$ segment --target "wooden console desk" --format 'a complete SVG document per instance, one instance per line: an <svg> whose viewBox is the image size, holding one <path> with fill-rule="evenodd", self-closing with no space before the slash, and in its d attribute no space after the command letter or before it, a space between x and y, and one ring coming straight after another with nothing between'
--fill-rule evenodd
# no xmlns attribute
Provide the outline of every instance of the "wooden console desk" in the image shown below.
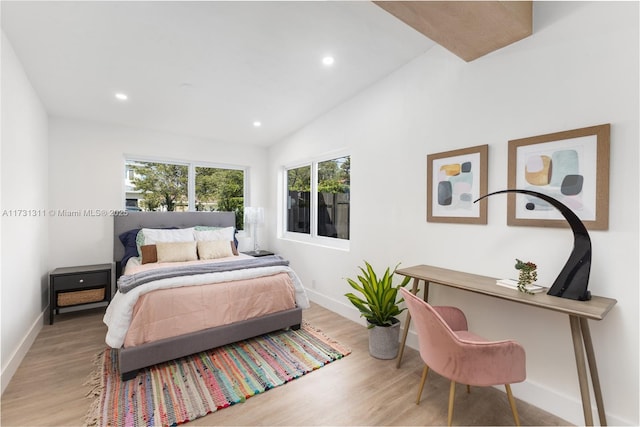
<svg viewBox="0 0 640 427"><path fill-rule="evenodd" d="M602 320L616 303L615 299L593 296L590 301L579 301L552 296L542 293L531 295L496 285L496 278L467 273L426 265L418 265L406 268L398 269L396 273L413 278L412 293L418 292L419 281L423 281L425 285L424 294L424 301L428 300L429 283L433 283L490 296L545 309L567 314L569 318L585 421L585 425L593 425L593 420L586 367L588 362L601 426L606 426L606 418L593 347L587 319ZM406 323L397 360L397 367L400 367L410 323L410 316L407 311Z"/></svg>

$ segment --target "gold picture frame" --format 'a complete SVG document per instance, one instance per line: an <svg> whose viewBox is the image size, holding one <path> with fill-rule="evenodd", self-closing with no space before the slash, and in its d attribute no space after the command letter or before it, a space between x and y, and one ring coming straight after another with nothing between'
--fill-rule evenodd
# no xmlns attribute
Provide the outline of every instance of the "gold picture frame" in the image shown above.
<svg viewBox="0 0 640 427"><path fill-rule="evenodd" d="M508 141L508 189L528 189L546 194L559 200L573 210L589 230L607 230L609 213L609 171L610 123L596 126L570 130ZM567 223L559 212L543 200L521 194L509 193L507 201L507 224L517 226L568 227Z"/></svg>
<svg viewBox="0 0 640 427"><path fill-rule="evenodd" d="M427 222L479 224L487 224L487 201L483 200L477 203L473 201L487 193L487 183L488 145L482 145L461 149L427 155Z"/></svg>

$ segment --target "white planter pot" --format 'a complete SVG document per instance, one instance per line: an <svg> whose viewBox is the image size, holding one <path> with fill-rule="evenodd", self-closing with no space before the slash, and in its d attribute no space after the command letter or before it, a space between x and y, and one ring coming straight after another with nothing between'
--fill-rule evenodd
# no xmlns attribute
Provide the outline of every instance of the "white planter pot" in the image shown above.
<svg viewBox="0 0 640 427"><path fill-rule="evenodd" d="M399 344L400 322L398 321L391 326L387 327L374 326L369 329L369 351L372 356L379 359L393 359L397 356L399 348Z"/></svg>

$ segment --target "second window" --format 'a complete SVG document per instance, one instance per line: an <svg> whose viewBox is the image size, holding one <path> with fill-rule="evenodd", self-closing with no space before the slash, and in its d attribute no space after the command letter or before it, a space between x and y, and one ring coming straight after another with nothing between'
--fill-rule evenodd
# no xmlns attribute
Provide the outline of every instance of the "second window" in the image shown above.
<svg viewBox="0 0 640 427"><path fill-rule="evenodd" d="M286 169L286 231L324 237L349 240L350 208L350 155L342 157L313 162L306 165Z"/></svg>

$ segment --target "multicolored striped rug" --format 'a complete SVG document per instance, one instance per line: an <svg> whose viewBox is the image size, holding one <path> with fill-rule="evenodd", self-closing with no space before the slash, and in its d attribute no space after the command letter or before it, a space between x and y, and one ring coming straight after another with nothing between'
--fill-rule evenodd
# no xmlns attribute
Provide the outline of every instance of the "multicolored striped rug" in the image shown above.
<svg viewBox="0 0 640 427"><path fill-rule="evenodd" d="M245 400L250 397L286 383L347 355L351 352L318 330L305 323L299 330L280 331L214 349L141 370L135 379L123 382L120 378L118 367L117 352L107 349L99 355L98 368L92 378L94 388L91 393L95 399L86 420L88 425L111 426L172 426L187 422Z"/></svg>

